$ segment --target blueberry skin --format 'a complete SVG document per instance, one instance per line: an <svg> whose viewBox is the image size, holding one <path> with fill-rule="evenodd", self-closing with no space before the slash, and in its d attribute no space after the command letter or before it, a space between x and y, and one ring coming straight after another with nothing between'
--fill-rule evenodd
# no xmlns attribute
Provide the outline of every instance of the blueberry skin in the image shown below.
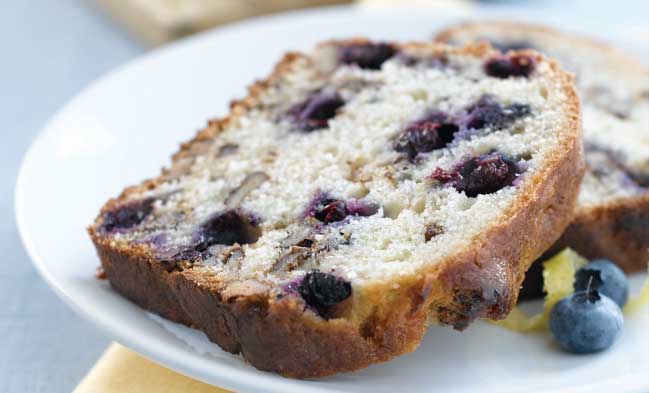
<svg viewBox="0 0 649 393"><path fill-rule="evenodd" d="M303 102L298 104L291 109L294 121L299 129L306 132L310 132L319 129L326 128L330 119L336 116L338 109L342 107L345 103L341 96L337 92L319 91L314 93Z"/></svg>
<svg viewBox="0 0 649 393"><path fill-rule="evenodd" d="M624 322L621 310L614 301L592 289L588 292L581 291L563 299L556 304L551 311L550 318L550 329L553 335L562 348L569 352L580 354L592 353L604 350L611 346L619 334Z"/></svg>
<svg viewBox="0 0 649 393"><path fill-rule="evenodd" d="M120 231L129 229L138 225L154 210L153 206L154 200L152 197L144 200L138 200L130 202L111 211L104 213L103 218L103 228L108 232Z"/></svg>
<svg viewBox="0 0 649 393"><path fill-rule="evenodd" d="M351 296L352 292L351 284L345 280L328 273L324 273L314 269L306 274L302 281L297 288L300 295L308 305L312 307L319 315L326 319L331 318L331 307L343 301Z"/></svg>
<svg viewBox="0 0 649 393"><path fill-rule="evenodd" d="M597 259L587 264L577 271L575 275L574 290L579 291L586 290L589 281L592 276L591 288L598 290L600 294L602 294L610 298L621 308L625 305L628 299L629 293L628 281L623 271L614 263L608 260L602 259Z"/></svg>

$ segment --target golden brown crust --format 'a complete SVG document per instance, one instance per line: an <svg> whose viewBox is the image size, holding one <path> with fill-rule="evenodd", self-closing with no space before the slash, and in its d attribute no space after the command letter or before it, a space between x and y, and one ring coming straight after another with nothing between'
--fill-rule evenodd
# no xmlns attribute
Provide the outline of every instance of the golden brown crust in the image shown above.
<svg viewBox="0 0 649 393"><path fill-rule="evenodd" d="M552 255L566 247L570 247L582 255L590 259L603 258L614 261L627 272L638 272L646 269L646 264L649 259L649 193L635 198L626 198L604 205L583 209L579 209L577 214L557 243L550 248L545 256Z"/></svg>
<svg viewBox="0 0 649 393"><path fill-rule="evenodd" d="M589 259L604 258L614 261L629 273L643 271L649 258L649 193L640 196L624 198L596 206L578 208L575 214L575 218L558 241L543 256L541 260L548 258L566 247L570 247ZM472 22L459 24L438 33L435 37L435 42L451 42L460 31L471 30L480 31L483 27L493 28L512 33L524 31L529 33L545 35L559 40L572 41L581 46L588 47L595 51L604 52L610 60L611 67L616 67L622 72L649 75L649 69L631 57L613 47L593 39L564 33L544 26L504 21L491 21L487 22Z"/></svg>
<svg viewBox="0 0 649 393"><path fill-rule="evenodd" d="M290 295L278 296L255 286L230 287L211 276L208 270L197 267L169 272L149 256L144 248L117 245L99 234L94 225L89 231L111 284L118 292L140 305L169 319L196 327L226 351L240 354L255 367L295 378L322 377L336 373L357 370L414 350L420 342L431 319L463 329L477 317L504 318L515 303L524 274L531 262L556 240L571 218L584 168L580 134L579 104L569 75L560 71L555 63L550 62L558 81L569 96L568 112L572 114L562 126L567 132L563 144L548 161L548 165L521 186L521 197L489 230L474 239L470 247L413 275L356 289L337 318L324 319L307 309L301 299ZM214 122L176 155L175 160L181 159L201 138L213 138L232 117ZM250 97L232 104L234 114L254 104L257 88L252 87ZM452 50L482 56L492 50L487 46L478 45ZM261 89L275 78L293 60L285 58L268 80L258 83ZM446 51L450 49L428 44L435 51Z"/></svg>

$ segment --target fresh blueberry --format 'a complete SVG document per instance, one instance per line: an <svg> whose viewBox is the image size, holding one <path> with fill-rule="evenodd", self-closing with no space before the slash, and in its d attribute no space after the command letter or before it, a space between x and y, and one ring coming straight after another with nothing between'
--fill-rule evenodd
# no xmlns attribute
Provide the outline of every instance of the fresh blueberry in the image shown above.
<svg viewBox="0 0 649 393"><path fill-rule="evenodd" d="M578 270L575 275L574 291L582 291L586 289L590 283L591 287L598 290L601 294L610 298L621 308L626 304L629 293L629 288L627 279L623 271L614 263L608 260L602 259L598 259L587 264Z"/></svg>
<svg viewBox="0 0 649 393"><path fill-rule="evenodd" d="M534 71L535 65L534 60L526 55L516 54L511 56L499 55L495 56L486 61L484 65L484 70L487 75L498 78L505 79L511 77L528 77Z"/></svg>
<svg viewBox="0 0 649 393"><path fill-rule="evenodd" d="M470 158L463 162L450 171L445 171L438 167L431 176L433 179L452 186L458 191L463 192L469 197L473 197L483 194L490 194L511 185L521 172L514 162L499 153L492 153Z"/></svg>
<svg viewBox="0 0 649 393"><path fill-rule="evenodd" d="M366 69L378 70L384 62L396 54L396 49L391 45L384 43L366 43L362 44L353 44L342 46L339 50L339 59L341 63L348 64L354 64L361 68Z"/></svg>
<svg viewBox="0 0 649 393"><path fill-rule="evenodd" d="M257 219L236 209L237 210L230 210L214 215L204 222L194 234L194 245L195 250L202 252L206 250L211 246L217 244L227 245L240 244L247 244L256 242L261 235L261 230L258 225Z"/></svg>
<svg viewBox="0 0 649 393"><path fill-rule="evenodd" d="M624 322L622 313L619 306L612 300L606 296L599 293L596 289L590 288L589 290L577 292L559 301L553 308L550 315L550 330L561 347L570 352L577 353L592 353L609 348L618 336Z"/></svg>
<svg viewBox="0 0 649 393"><path fill-rule="evenodd" d="M300 130L308 132L319 129L328 127L328 121L336 115L338 109L343 106L345 102L338 93L329 91L319 91L314 93L303 102L293 107L291 111L295 124Z"/></svg>
<svg viewBox="0 0 649 393"><path fill-rule="evenodd" d="M128 229L140 224L153 210L154 198L147 198L147 199L130 202L118 207L114 210L108 211L103 214L103 228L108 232L116 230L121 230Z"/></svg>
<svg viewBox="0 0 649 393"><path fill-rule="evenodd" d="M331 274L321 272L316 269L307 273L298 287L298 292L308 305L313 307L320 312L324 311L328 308L341 302L351 296L352 289L350 283L342 279Z"/></svg>

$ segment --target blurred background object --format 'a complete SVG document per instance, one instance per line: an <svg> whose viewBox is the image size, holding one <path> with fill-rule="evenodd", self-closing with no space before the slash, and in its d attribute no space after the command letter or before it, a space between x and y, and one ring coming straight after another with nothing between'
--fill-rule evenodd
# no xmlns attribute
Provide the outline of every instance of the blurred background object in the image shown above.
<svg viewBox="0 0 649 393"><path fill-rule="evenodd" d="M348 3L352 0L95 0L106 12L120 22L130 31L147 44L158 45L200 31L225 23L241 19L300 8Z"/></svg>

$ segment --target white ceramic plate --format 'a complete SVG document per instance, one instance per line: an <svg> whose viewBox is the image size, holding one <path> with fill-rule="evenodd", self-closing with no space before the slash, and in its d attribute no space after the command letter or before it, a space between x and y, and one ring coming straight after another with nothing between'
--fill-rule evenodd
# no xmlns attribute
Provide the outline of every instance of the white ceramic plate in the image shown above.
<svg viewBox="0 0 649 393"><path fill-rule="evenodd" d="M245 86L258 77L264 76L283 51L290 48L307 48L324 38L358 35L394 39L427 39L438 26L454 22L458 15L382 12L333 7L326 10L299 12L255 20L206 33L145 55L93 83L54 116L26 155L17 185L16 206L18 224L26 248L43 277L69 305L104 329L110 336L155 361L187 375L224 388L260 392L330 392L334 391L393 392L407 388L407 392L440 391L469 392L645 392L649 390L649 312L628 318L621 338L610 351L590 356L572 356L559 351L547 335L520 335L480 322L462 334L445 327L432 328L416 352L365 370L315 381L296 381L259 371L210 344L202 333L155 317L117 295L106 282L94 279L97 258L85 230L103 203L125 186L156 174L180 142L188 139L212 117L225 113L229 98L243 96Z"/></svg>

